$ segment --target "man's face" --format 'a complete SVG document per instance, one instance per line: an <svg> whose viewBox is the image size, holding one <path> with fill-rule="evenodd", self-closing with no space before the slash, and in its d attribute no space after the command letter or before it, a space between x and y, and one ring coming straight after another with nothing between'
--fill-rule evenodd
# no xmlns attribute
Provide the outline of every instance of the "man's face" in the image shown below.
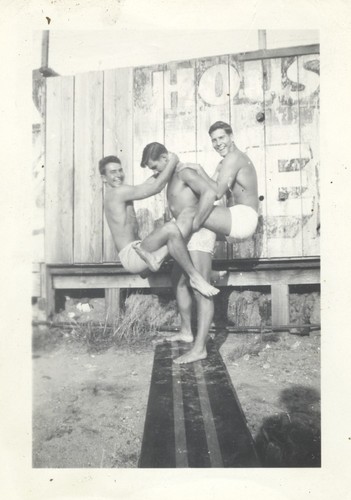
<svg viewBox="0 0 351 500"><path fill-rule="evenodd" d="M225 157L230 151L232 147L233 142L233 138L232 134L227 134L225 130L223 129L218 129L213 132L212 131L211 138L212 144L215 150L223 157Z"/></svg>
<svg viewBox="0 0 351 500"><path fill-rule="evenodd" d="M105 174L103 177L105 181L109 186L114 187L120 186L124 181L125 176L123 168L120 164L112 162L105 165Z"/></svg>
<svg viewBox="0 0 351 500"><path fill-rule="evenodd" d="M148 168L154 172L155 172L159 173L163 171L167 164L169 160L168 154L166 153L165 153L160 156L158 160L154 160L150 159L147 163Z"/></svg>

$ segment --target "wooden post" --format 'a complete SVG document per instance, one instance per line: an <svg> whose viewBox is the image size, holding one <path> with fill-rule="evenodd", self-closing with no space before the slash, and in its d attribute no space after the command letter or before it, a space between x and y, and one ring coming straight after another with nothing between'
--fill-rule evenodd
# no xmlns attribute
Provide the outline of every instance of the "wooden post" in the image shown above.
<svg viewBox="0 0 351 500"><path fill-rule="evenodd" d="M42 50L41 67L42 69L46 69L48 68L49 48L49 30L44 30L42 34Z"/></svg>
<svg viewBox="0 0 351 500"><path fill-rule="evenodd" d="M42 295L45 300L46 308L46 315L47 319L51 319L55 312L55 291L53 287L52 278L49 267L43 263L41 273L42 284L41 289Z"/></svg>
<svg viewBox="0 0 351 500"><path fill-rule="evenodd" d="M114 325L115 320L119 313L120 309L120 288L105 288L105 306L106 312L107 322Z"/></svg>
<svg viewBox="0 0 351 500"><path fill-rule="evenodd" d="M262 50L263 50L267 48L266 39L266 30L258 30L258 41L259 49Z"/></svg>
<svg viewBox="0 0 351 500"><path fill-rule="evenodd" d="M272 314L272 327L283 326L289 324L289 288L288 284L275 283L271 285L271 292Z"/></svg>

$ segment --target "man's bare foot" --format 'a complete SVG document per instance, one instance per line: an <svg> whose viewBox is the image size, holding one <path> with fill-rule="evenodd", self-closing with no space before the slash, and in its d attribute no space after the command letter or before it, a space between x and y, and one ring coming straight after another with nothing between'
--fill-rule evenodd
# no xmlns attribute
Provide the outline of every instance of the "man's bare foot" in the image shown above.
<svg viewBox="0 0 351 500"><path fill-rule="evenodd" d="M161 266L161 262L157 260L153 253L149 252L142 248L141 247L139 243L137 243L132 245L134 249L138 254L146 263L148 267L151 271L155 272L159 270Z"/></svg>
<svg viewBox="0 0 351 500"><path fill-rule="evenodd" d="M203 295L207 297L213 296L219 293L219 289L216 288L211 285L199 274L199 275L190 278L189 281L191 287L195 289Z"/></svg>
<svg viewBox="0 0 351 500"><path fill-rule="evenodd" d="M206 359L207 355L207 352L205 348L201 351L198 351L193 348L189 351L181 356L173 360L174 363L178 364L182 364L194 362L199 360Z"/></svg>
<svg viewBox="0 0 351 500"><path fill-rule="evenodd" d="M181 332L181 331L177 333L166 338L167 341L180 341L184 342L189 343L193 342L194 338L191 332Z"/></svg>

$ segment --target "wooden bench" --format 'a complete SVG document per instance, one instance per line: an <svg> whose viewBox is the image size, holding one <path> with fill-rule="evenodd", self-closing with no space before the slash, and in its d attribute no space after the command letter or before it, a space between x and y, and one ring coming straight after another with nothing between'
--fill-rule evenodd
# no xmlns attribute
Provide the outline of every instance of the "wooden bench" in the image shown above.
<svg viewBox="0 0 351 500"><path fill-rule="evenodd" d="M320 284L320 258L305 258L301 259L217 260L213 260L213 270L223 270L228 272L214 283L219 287L244 287L267 286L271 288L272 316L272 326L276 328L283 327L289 324L289 286L294 285ZM127 288L150 288L171 287L170 272L172 263L168 262L156 273L145 279L129 273L119 264L84 264L80 265L50 264L45 267L46 274L45 279L46 284L45 293L47 319L51 318L55 311L55 291L62 289L105 289L105 295L106 307L112 315L119 310L120 290Z"/></svg>
<svg viewBox="0 0 351 500"><path fill-rule="evenodd" d="M212 340L207 343L208 359L184 365L176 365L172 360L190 348L176 342L165 342L156 346L139 464L139 468L236 467L256 467L260 466L253 439L250 433L238 399L223 361Z"/></svg>

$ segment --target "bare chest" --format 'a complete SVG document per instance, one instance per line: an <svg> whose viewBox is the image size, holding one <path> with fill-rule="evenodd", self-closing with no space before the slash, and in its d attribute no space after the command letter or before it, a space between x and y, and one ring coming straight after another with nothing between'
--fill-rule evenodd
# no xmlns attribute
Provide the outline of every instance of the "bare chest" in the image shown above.
<svg viewBox="0 0 351 500"><path fill-rule="evenodd" d="M168 184L167 191L167 200L169 208L174 216L176 216L186 207L194 206L197 204L198 200L196 196L192 190L180 179L179 179L178 175L174 175L172 179Z"/></svg>

